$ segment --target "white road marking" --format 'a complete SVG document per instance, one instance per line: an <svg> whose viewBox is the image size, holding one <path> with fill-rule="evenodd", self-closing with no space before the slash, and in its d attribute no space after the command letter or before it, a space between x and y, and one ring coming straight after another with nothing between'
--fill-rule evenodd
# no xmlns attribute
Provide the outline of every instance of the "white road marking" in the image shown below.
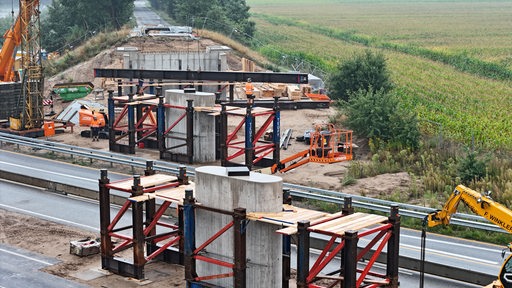
<svg viewBox="0 0 512 288"><path fill-rule="evenodd" d="M450 253L446 251L437 250L428 248L427 247L426 251L439 254L440 255L453 258L458 258L462 259L469 260L474 263L474 262L485 263L493 265L499 265L502 264L495 261L490 261L479 258L476 258L458 254ZM408 248L414 250L419 250L419 248L415 246L411 245L404 244L400 244L401 247Z"/></svg>
<svg viewBox="0 0 512 288"><path fill-rule="evenodd" d="M3 166L8 165L9 165L25 169L26 170L31 170L36 171L33 173L44 173L51 174L59 176L63 176L68 178L72 178L85 181L93 182L97 182L99 180L87 178L75 176L73 175L60 173L54 172L48 170L35 168L29 166L14 164L2 161L0 161L1 162ZM50 180L52 179L48 179L46 180Z"/></svg>
<svg viewBox="0 0 512 288"><path fill-rule="evenodd" d="M430 238L426 238L428 242L438 243L442 243L444 245L449 245L462 247L477 250L483 250L483 251L500 253L502 252L495 249L490 248L482 247L475 245L471 245L451 242L442 240L438 240ZM404 238L405 237L417 239L421 239L418 237L410 235L406 235L402 234L400 237Z"/></svg>
<svg viewBox="0 0 512 288"><path fill-rule="evenodd" d="M0 207L4 207L10 209L22 212L22 213L32 215L46 219L54 220L54 221L67 223L76 226L84 227L84 228L95 231L99 231L98 227L94 227L70 221L64 219L51 216L23 209L8 205L2 204L0 204Z"/></svg>
<svg viewBox="0 0 512 288"><path fill-rule="evenodd" d="M10 251L0 248L0 251L5 253L13 255L30 260L36 262L49 266L53 265L53 264L42 260L31 257L14 252ZM1 285L0 288L2 287Z"/></svg>

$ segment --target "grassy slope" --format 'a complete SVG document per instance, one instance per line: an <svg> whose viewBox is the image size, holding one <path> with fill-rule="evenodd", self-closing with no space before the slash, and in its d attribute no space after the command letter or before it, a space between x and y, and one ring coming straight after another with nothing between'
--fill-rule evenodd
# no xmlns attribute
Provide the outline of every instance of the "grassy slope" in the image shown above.
<svg viewBox="0 0 512 288"><path fill-rule="evenodd" d="M357 52L366 49L366 45L329 37L314 31L316 27L338 32L350 32L362 38L369 37L376 43L386 42L448 53L463 53L471 58L509 67L510 57L504 52L512 46L512 37L505 37L512 17L512 3L508 1L493 1L482 3L475 1L338 1L323 0L307 1L303 0L295 1L281 0L277 1L251 0L247 3L252 7L259 30L257 37L268 46L287 51L297 51L322 57L330 67ZM501 147L512 148L512 117L508 114L512 107L512 86L510 81L493 80L470 73L460 72L449 65L393 50L370 44L370 47L379 47L386 55L393 79L405 93L404 102L415 109L422 120L439 122L444 132L456 139L469 142L472 137L485 146L493 148ZM297 21L283 26L284 21L274 20L276 15Z"/></svg>

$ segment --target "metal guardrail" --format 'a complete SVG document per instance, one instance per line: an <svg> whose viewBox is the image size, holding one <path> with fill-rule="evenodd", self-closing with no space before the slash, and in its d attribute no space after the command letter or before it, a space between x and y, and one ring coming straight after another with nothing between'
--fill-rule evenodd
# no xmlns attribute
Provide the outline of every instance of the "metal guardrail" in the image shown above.
<svg viewBox="0 0 512 288"><path fill-rule="evenodd" d="M289 189L292 196L338 204L342 205L345 197L352 197L352 202L353 206L365 209L387 213L392 205L398 205L401 215L414 218L423 219L428 213L433 211L432 208L366 197L328 190L288 183L284 183L283 188ZM4 133L0 133L0 143L5 142L29 147L78 156L141 168L145 168L148 159L122 154L104 151L38 139L25 137ZM486 219L480 216L461 213L456 213L451 219L451 224L490 231L503 232L502 228L490 223L485 223ZM153 168L158 171L174 174L178 173L179 167L184 165L164 161L153 160ZM192 166L186 166L188 175L193 177L196 169Z"/></svg>

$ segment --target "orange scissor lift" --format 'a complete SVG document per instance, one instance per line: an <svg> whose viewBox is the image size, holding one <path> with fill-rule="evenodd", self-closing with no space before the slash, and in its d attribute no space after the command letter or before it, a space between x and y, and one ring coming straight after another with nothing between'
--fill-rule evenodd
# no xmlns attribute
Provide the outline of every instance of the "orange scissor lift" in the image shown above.
<svg viewBox="0 0 512 288"><path fill-rule="evenodd" d="M339 129L335 128L333 124L328 124L327 126L317 125L314 132L311 133L310 148L290 156L278 162L271 167L271 173L281 172L285 172L310 162L324 163L328 164L333 163L352 160L352 130Z"/></svg>

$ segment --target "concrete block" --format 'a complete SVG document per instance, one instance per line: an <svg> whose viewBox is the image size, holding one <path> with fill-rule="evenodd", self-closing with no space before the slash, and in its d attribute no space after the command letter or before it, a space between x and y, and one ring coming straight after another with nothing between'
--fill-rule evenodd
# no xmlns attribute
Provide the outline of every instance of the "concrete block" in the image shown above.
<svg viewBox="0 0 512 288"><path fill-rule="evenodd" d="M99 242L95 240L87 239L83 239L85 240L71 241L70 244L70 254L73 254L82 257L97 254L100 252L100 242Z"/></svg>

